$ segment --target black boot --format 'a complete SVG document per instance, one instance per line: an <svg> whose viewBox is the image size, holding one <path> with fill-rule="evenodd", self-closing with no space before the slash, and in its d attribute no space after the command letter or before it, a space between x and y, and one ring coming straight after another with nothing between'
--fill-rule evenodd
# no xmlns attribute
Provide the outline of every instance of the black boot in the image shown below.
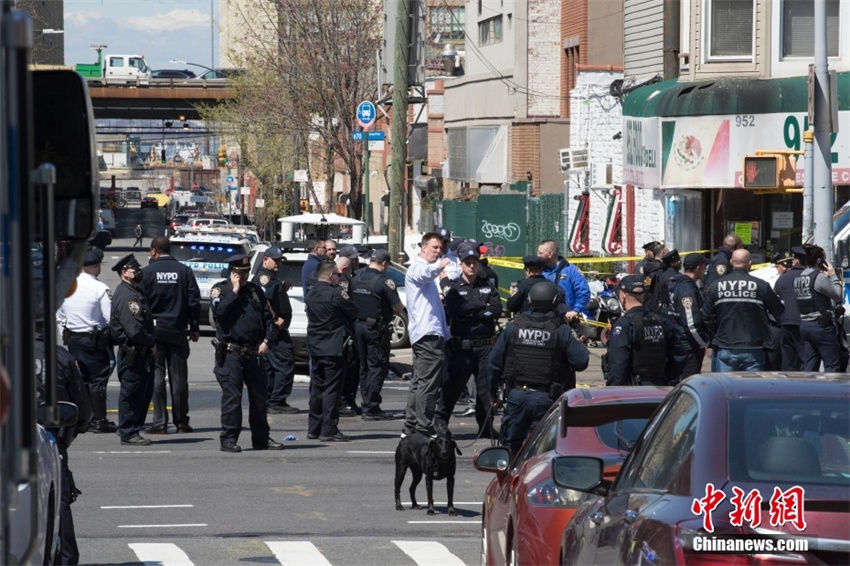
<svg viewBox="0 0 850 566"><path fill-rule="evenodd" d="M100 391L91 392L90 396L92 407L92 420L90 424L90 429L92 432L107 433L113 433L117 431L117 427L114 423L107 420L106 415L106 401L107 393L105 389Z"/></svg>

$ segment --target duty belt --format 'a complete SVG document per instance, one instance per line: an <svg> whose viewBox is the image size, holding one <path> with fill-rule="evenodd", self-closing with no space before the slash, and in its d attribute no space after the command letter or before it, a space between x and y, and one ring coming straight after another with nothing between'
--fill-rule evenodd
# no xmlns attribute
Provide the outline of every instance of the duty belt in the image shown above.
<svg viewBox="0 0 850 566"><path fill-rule="evenodd" d="M106 329L102 330L94 330L86 332L68 331L71 336L79 336L86 337L95 338Z"/></svg>
<svg viewBox="0 0 850 566"><path fill-rule="evenodd" d="M235 343L227 343L227 351L232 352L238 353L241 357L246 358L252 358L258 356L257 347L255 346L246 345Z"/></svg>
<svg viewBox="0 0 850 566"><path fill-rule="evenodd" d="M469 349L493 344L490 337L470 337L466 338L456 337L454 339L457 348L464 349Z"/></svg>
<svg viewBox="0 0 850 566"><path fill-rule="evenodd" d="M548 392L549 388L548 384L545 385L541 384L522 384L516 383L513 387L517 389L520 389L524 391L543 391Z"/></svg>

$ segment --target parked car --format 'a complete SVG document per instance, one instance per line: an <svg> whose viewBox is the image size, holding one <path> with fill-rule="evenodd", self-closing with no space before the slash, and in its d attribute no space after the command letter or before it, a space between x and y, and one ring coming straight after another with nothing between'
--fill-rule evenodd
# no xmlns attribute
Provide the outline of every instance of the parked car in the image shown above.
<svg viewBox="0 0 850 566"><path fill-rule="evenodd" d="M619 468L648 419L671 389L666 387L637 387L577 388L563 393L531 433L510 465L508 449L500 446L485 448L474 455L473 464L480 471L496 473L485 492L481 526L482 565L555 564L558 558L561 538L564 528L579 506L595 496L557 487L552 479L552 461L560 455L581 455L597 457L605 462L605 476L613 479Z"/></svg>
<svg viewBox="0 0 850 566"><path fill-rule="evenodd" d="M575 516L562 535L560 564L806 564L850 564L850 408L850 376L843 374L714 373L692 376L672 391L639 438L613 485L607 480L604 460L586 455L565 455L555 459L552 473L559 487L595 496ZM807 541L809 550L748 555L700 551L699 544L707 537L735 537L794 538Z"/></svg>
<svg viewBox="0 0 850 566"><path fill-rule="evenodd" d="M167 79L174 79L195 78L196 74L192 71L187 69L179 70L181 69L160 69L152 71L152 78Z"/></svg>

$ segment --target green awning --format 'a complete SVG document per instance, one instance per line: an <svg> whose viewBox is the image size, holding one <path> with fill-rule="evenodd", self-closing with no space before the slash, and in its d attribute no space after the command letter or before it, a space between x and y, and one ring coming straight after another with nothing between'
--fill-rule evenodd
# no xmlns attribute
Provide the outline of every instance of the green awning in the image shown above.
<svg viewBox="0 0 850 566"><path fill-rule="evenodd" d="M806 112L808 107L808 82L805 76L769 79L757 79L730 77L696 81L669 80L638 88L628 93L623 103L622 115L633 117L663 117ZM850 72L837 73L838 81L838 110L850 110Z"/></svg>

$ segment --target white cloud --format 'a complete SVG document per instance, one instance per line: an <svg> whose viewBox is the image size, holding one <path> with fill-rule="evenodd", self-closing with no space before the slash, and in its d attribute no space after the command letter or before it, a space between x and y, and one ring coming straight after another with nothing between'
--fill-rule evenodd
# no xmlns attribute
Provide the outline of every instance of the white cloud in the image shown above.
<svg viewBox="0 0 850 566"><path fill-rule="evenodd" d="M126 22L129 27L145 31L160 32L202 28L209 29L209 15L205 16L194 10L176 9L165 13L156 14L148 16L136 16L127 18Z"/></svg>

